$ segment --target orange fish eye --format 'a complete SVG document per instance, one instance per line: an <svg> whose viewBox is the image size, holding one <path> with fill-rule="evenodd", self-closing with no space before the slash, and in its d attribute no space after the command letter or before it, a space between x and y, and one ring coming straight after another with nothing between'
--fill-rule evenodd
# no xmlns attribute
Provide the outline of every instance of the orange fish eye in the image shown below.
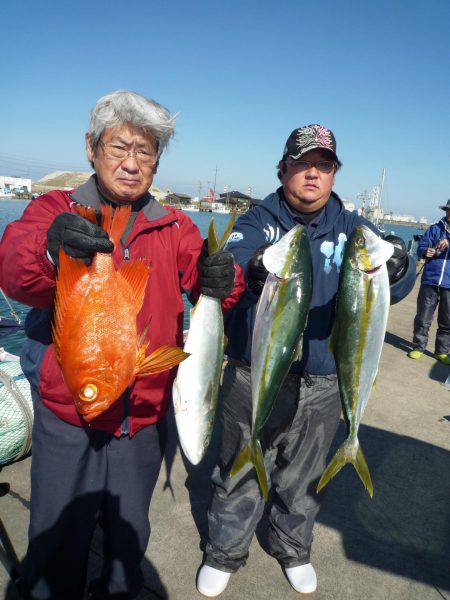
<svg viewBox="0 0 450 600"><path fill-rule="evenodd" d="M79 397L82 401L89 402L90 402L96 399L98 395L98 390L97 386L91 383L90 383L86 385L80 390Z"/></svg>

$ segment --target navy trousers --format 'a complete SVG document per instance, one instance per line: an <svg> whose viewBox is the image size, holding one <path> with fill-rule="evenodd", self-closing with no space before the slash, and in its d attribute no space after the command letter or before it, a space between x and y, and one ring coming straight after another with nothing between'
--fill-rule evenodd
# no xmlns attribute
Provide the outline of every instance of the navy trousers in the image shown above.
<svg viewBox="0 0 450 600"><path fill-rule="evenodd" d="M435 354L446 354L450 353L450 289L425 284L421 284L417 300L417 313L414 320L413 348L422 352L426 349L429 331L434 315L437 305L438 307L438 315L437 322L438 326L435 343Z"/></svg>
<svg viewBox="0 0 450 600"><path fill-rule="evenodd" d="M112 597L135 598L144 584L141 565L148 543L150 532L148 513L151 498L158 476L162 459L162 452L157 425L148 426L131 438L127 436L116 438L106 433L73 426L61 420L45 407L34 391L33 398L35 413L32 442L31 497L29 545L24 564L23 589L24 597L42 600L80 600L84 593L88 555L94 530L99 520L104 532L104 564L101 576L92 588L92 597L96 599Z"/></svg>

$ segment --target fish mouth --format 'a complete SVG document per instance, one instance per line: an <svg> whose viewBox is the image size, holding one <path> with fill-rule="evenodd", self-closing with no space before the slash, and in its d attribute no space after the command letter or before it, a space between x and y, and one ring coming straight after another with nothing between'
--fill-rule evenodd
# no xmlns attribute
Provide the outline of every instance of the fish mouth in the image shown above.
<svg viewBox="0 0 450 600"><path fill-rule="evenodd" d="M374 267L368 268L358 266L358 270L370 276L372 276L377 274L381 271L382 265L379 265Z"/></svg>

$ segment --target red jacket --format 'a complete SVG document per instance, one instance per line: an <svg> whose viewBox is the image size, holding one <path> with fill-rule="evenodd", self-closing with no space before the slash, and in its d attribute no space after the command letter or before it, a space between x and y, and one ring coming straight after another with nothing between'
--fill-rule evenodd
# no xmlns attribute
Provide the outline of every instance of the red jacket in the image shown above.
<svg viewBox="0 0 450 600"><path fill-rule="evenodd" d="M152 267L142 308L137 319L138 331L151 321L148 353L164 344L182 346L184 305L181 291L198 295L197 261L202 245L202 238L196 225L182 212L169 207L164 207L152 199L138 214L125 243L130 258L147 257L151 259ZM0 245L0 286L8 296L24 304L39 308L50 308L53 303L55 288L55 268L46 256L46 233L56 215L65 211L74 212L73 201L99 208L100 202L94 179L92 178L74 192L52 191L30 202L20 219L7 226ZM171 392L175 369L171 371L135 379L130 385L129 422L130 435L163 417ZM40 367L39 391L44 404L63 420L82 427L84 422L76 410L70 393L64 382L60 368L55 358L54 347L51 343L47 348ZM118 401L107 411L94 420L89 426L119 435L124 414L124 402ZM236 275L233 293L221 303L224 310L231 308L237 301L245 286L241 269L236 264ZM118 245L113 254L116 267L124 260L124 250Z"/></svg>

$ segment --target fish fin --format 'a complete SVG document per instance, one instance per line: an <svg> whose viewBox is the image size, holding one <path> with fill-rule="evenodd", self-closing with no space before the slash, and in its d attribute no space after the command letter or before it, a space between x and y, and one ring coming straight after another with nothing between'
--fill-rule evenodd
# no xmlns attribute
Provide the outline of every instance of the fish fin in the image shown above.
<svg viewBox="0 0 450 600"><path fill-rule="evenodd" d="M218 250L223 250L227 242L233 228L236 217L237 212L232 212L227 226L218 243Z"/></svg>
<svg viewBox="0 0 450 600"><path fill-rule="evenodd" d="M108 204L109 205L102 205L101 209L102 221L102 227L108 234L110 239L114 244L115 248L120 242L120 240L125 231L131 212L131 205L127 205L117 206L113 215L113 210L112 206Z"/></svg>
<svg viewBox="0 0 450 600"><path fill-rule="evenodd" d="M303 342L303 333L300 337L296 347L293 359L293 361L300 361L302 356Z"/></svg>
<svg viewBox="0 0 450 600"><path fill-rule="evenodd" d="M264 458L261 446L259 440L250 441L237 455L230 471L230 477L235 476L247 463L251 463L255 468L259 485L265 501L267 501L269 489L266 472L264 464Z"/></svg>
<svg viewBox="0 0 450 600"><path fill-rule="evenodd" d="M138 314L141 309L143 303L146 287L151 268L141 259L124 262L120 266L117 272L122 276L132 289L132 295L133 303L136 314Z"/></svg>
<svg viewBox="0 0 450 600"><path fill-rule="evenodd" d="M80 278L88 273L88 268L82 260L71 258L64 251L60 246L59 255L59 264L54 305L54 317L52 327L53 340L56 355L59 363L59 352L63 330L63 325L68 305L73 295L73 289Z"/></svg>
<svg viewBox="0 0 450 600"><path fill-rule="evenodd" d="M92 207L86 206L79 204L75 204L74 206L77 213L84 218L89 221L95 224L97 224L97 215L95 211Z"/></svg>
<svg viewBox="0 0 450 600"><path fill-rule="evenodd" d="M141 333L137 336L137 341L136 370L138 365L141 365L146 358L146 351L149 344L149 340L146 340L150 324L148 324Z"/></svg>
<svg viewBox="0 0 450 600"><path fill-rule="evenodd" d="M223 346L223 347L224 352L228 344L228 338L224 333Z"/></svg>
<svg viewBox="0 0 450 600"><path fill-rule="evenodd" d="M177 365L188 357L190 355L177 347L166 345L164 345L151 353L149 356L142 358L141 349L138 349L135 373L136 376L140 376L154 374L168 370Z"/></svg>
<svg viewBox="0 0 450 600"><path fill-rule="evenodd" d="M217 232L215 226L214 218L212 217L210 221L208 232L208 253L210 256L216 252L219 248L219 242Z"/></svg>
<svg viewBox="0 0 450 600"><path fill-rule="evenodd" d="M368 466L362 451L358 443L356 454L347 439L339 448L322 475L317 486L317 492L320 492L325 486L342 468L345 464L349 463L353 464L360 478L371 498L373 498L373 486Z"/></svg>
<svg viewBox="0 0 450 600"><path fill-rule="evenodd" d="M335 350L337 346L336 347L337 328L336 323L332 328L329 341L329 345L328 347L330 352L334 355Z"/></svg>
<svg viewBox="0 0 450 600"><path fill-rule="evenodd" d="M358 448L355 461L353 463L358 474L361 480L369 494L370 497L373 498L373 492L374 494L373 485L368 466L364 455L359 445Z"/></svg>

